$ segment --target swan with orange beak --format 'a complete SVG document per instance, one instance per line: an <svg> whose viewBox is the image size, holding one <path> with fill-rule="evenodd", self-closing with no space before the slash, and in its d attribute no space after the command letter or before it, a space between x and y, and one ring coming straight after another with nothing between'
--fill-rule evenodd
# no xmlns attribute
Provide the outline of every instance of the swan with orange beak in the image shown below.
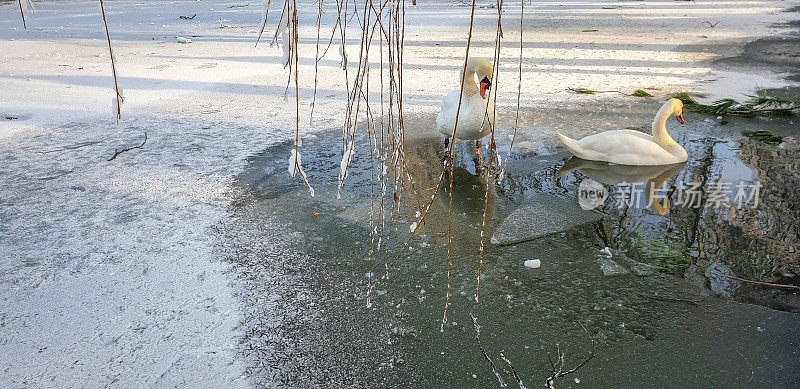
<svg viewBox="0 0 800 389"><path fill-rule="evenodd" d="M490 133L495 123L494 106L490 97L493 75L493 67L491 62L482 58L469 58L462 79L461 90L451 91L445 98L436 121L437 129L444 137L445 150L449 156L449 149L455 127L455 138L460 140L475 141L476 154L474 159L476 170L480 172L481 139ZM456 129L456 115L458 111L458 125ZM461 100L461 106L459 110L459 100Z"/></svg>
<svg viewBox="0 0 800 389"><path fill-rule="evenodd" d="M666 122L669 117L674 115L680 124L685 124L682 101L674 97L666 101L658 111L652 123L652 135L629 129L608 131L575 140L559 133L557 135L564 146L574 155L585 160L600 161L623 165L645 166L650 165L666 165L685 162L688 158L687 151L668 134L666 127Z"/></svg>

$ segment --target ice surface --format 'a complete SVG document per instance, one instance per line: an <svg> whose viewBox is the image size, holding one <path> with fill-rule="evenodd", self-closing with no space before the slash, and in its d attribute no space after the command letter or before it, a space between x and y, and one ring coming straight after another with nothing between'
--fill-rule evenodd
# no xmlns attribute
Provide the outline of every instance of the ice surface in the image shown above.
<svg viewBox="0 0 800 389"><path fill-rule="evenodd" d="M249 296L271 300L275 288L232 290L213 230L229 217L230 183L248 157L295 136L296 112L284 103L288 58L288 20L279 21L280 12L271 13L269 26L281 25L280 48L254 47L256 33L246 28L219 29L220 16L237 25L259 28L258 12L247 8L228 9L229 2L213 1L106 2L106 8L121 84L126 90L123 129L117 133L107 103L115 90L97 1L37 2L37 13L28 15L28 30L22 29L16 2L0 3L0 51L4 54L0 69L0 110L19 119L0 121L0 356L0 387L148 386L234 387L247 385L236 357L239 320L245 313L269 326L294 315L316 319L302 308L267 302L263 312L248 312L238 304ZM674 45L698 43L696 17L662 18L663 8L617 10L634 18L574 17L575 8L544 5L548 18L526 17L525 33L533 46L527 47L520 110L534 124L520 133L514 152L536 149L555 130L534 123L541 112L556 118L566 104L580 104L583 113L606 97L585 98L565 91L567 86L607 89L638 85L684 90L707 87L697 79L714 80L719 74L704 60L713 55L702 50L674 52ZM463 54L468 9L431 2L407 9L407 36L415 48L404 51L404 113L431 114L441 106L441 91L457 88L454 72ZM345 50L358 50L359 34L349 30L347 46L321 60L314 124L299 128L302 136L341 125L343 118ZM769 35L784 3L768 0L743 12L724 12L735 5L710 5L703 10L703 19L725 15L726 23L702 32L715 42ZM300 99L310 100L317 8L311 1L299 3ZM250 238L244 244L281 242L286 229L255 224L232 235ZM490 57L494 23L480 23L475 28L476 55ZM517 82L499 82L498 107L516 107ZM110 164L105 162L115 148L134 145L146 130L150 138L144 148L123 154ZM276 271L264 277L282 283L281 292L295 292L294 279ZM731 86L754 85L753 76L730 72ZM580 34L580 22L602 29L604 43L596 44L597 34ZM297 340L272 333L289 355ZM567 128L566 135L580 138L596 128ZM758 85L771 86L782 76L761 74ZM509 175L534 168L509 161ZM175 44L175 37L205 36L190 44ZM273 164L286 177L284 152ZM331 27L336 10L323 14L323 25ZM531 236L518 224L504 233ZM178 14L198 13L195 20L177 22ZM550 225L555 210L538 209ZM516 11L512 6L503 20L514 20ZM281 371L263 373L283 380ZM551 156L543 156L543 167L552 162ZM627 34L615 34L623 24ZM254 267L264 258L251 258Z"/></svg>
<svg viewBox="0 0 800 389"><path fill-rule="evenodd" d="M603 215L597 212L581 210L576 201L571 201L558 197L547 195L541 195L531 200L531 204L520 207L507 216L494 232L491 238L491 244L511 244L525 241L551 234L568 230L582 224L602 219Z"/></svg>

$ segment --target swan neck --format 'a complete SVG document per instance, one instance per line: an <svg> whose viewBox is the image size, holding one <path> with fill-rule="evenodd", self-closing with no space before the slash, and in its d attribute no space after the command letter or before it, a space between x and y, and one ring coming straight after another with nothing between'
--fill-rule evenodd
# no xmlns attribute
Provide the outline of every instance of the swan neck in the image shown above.
<svg viewBox="0 0 800 389"><path fill-rule="evenodd" d="M462 83L462 94L468 98L473 96L479 93L479 88L475 81L475 72L473 69L467 68L463 74Z"/></svg>
<svg viewBox="0 0 800 389"><path fill-rule="evenodd" d="M657 143L664 148L668 148L676 143L672 137L668 133L666 129L666 121L671 115L670 108L672 107L668 104L665 104L657 113L652 125L652 135L656 143Z"/></svg>
<svg viewBox="0 0 800 389"><path fill-rule="evenodd" d="M664 196L660 201L658 198L658 190L662 187L665 180L661 179L654 182L650 179L647 183L647 188L645 194L645 199L648 207L657 215L664 215L669 212L671 205L671 200L668 196Z"/></svg>

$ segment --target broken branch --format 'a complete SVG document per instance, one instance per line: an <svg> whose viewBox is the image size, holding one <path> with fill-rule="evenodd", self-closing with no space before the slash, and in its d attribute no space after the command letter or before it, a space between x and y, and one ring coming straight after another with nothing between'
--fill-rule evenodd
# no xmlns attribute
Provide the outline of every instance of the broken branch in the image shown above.
<svg viewBox="0 0 800 389"><path fill-rule="evenodd" d="M780 284L764 282L751 280L729 275L722 274L725 278L733 279L738 281L756 284L767 286L785 288L796 289L800 290L800 286L784 284Z"/></svg>
<svg viewBox="0 0 800 389"><path fill-rule="evenodd" d="M109 162L113 160L119 155L125 152L135 149L142 149L145 144L148 138L146 131L144 134L144 141L140 145L128 148L126 148L122 150L115 149L114 155L106 161L108 161Z"/></svg>

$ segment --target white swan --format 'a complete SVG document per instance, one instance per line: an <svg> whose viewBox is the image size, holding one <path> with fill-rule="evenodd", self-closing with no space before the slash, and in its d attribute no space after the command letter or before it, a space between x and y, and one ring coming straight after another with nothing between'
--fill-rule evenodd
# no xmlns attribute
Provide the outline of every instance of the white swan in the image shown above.
<svg viewBox="0 0 800 389"><path fill-rule="evenodd" d="M436 121L437 129L445 138L445 150L449 151L450 139L453 135L453 130L456 124L456 114L458 110L458 126L455 133L455 138L462 140L476 140L476 169L480 170L478 155L480 155L481 145L480 140L491 132L491 127L495 122L494 107L489 97L489 91L493 77L493 68L491 62L482 58L470 58L465 69L461 90L452 91L445 98ZM480 86L475 82L476 76L480 81ZM459 111L459 99L461 95L461 106Z"/></svg>
<svg viewBox="0 0 800 389"><path fill-rule="evenodd" d="M659 110L652 124L652 136L633 130L613 130L589 136L577 141L558 133L560 140L571 153L582 159L607 162L624 165L663 165L684 162L688 159L688 155L684 148L674 141L666 131L666 119L674 114L681 124L686 124L683 115L683 103L678 99L673 98L667 101Z"/></svg>

